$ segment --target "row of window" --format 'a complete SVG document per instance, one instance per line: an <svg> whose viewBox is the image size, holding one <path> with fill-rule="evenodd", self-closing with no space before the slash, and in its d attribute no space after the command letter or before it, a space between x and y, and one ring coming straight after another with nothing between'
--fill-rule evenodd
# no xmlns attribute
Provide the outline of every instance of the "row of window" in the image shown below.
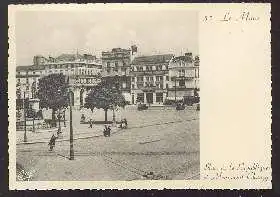
<svg viewBox="0 0 280 197"><path fill-rule="evenodd" d="M69 69L79 67L84 67L85 65L85 64L81 63L77 63L79 64L58 64L50 65L46 66L46 69ZM94 65L86 64L86 65L87 68L93 68L97 66L98 65ZM94 61L89 61L92 62Z"/></svg>
<svg viewBox="0 0 280 197"><path fill-rule="evenodd" d="M177 81L176 82L176 86L179 87L186 87L188 88L197 87L197 86L199 82L196 80L189 81L187 82L184 80L179 80ZM175 83L171 84L174 86L172 87L175 87Z"/></svg>
<svg viewBox="0 0 280 197"><path fill-rule="evenodd" d="M123 68L119 69L119 67L115 67L113 68L107 68L107 72L109 73L114 72L120 72L118 71L125 72L126 70L126 68Z"/></svg>
<svg viewBox="0 0 280 197"><path fill-rule="evenodd" d="M18 75L33 75L31 74L36 75L40 75L44 72L42 71L26 71L22 72L18 71L17 74Z"/></svg>
<svg viewBox="0 0 280 197"><path fill-rule="evenodd" d="M147 83L147 82L144 84L145 83L133 84L131 86L132 89L138 89L152 87L150 88L155 87L158 89L163 89L164 87L163 88L163 83L157 83L155 84L151 83ZM166 84L166 88L168 88L168 84Z"/></svg>
<svg viewBox="0 0 280 197"><path fill-rule="evenodd" d="M83 79L79 78L81 79L76 79L76 83L85 84L96 84L98 81L96 79L92 78L81 78Z"/></svg>
<svg viewBox="0 0 280 197"><path fill-rule="evenodd" d="M137 82L143 82L144 80L144 76L141 76L137 77L132 77L132 82L136 82L134 81L137 80ZM145 77L146 81L154 81L154 76L147 76ZM158 81L163 81L163 76L155 76L155 80ZM169 78L167 75L166 78L167 82L169 79Z"/></svg>
<svg viewBox="0 0 280 197"><path fill-rule="evenodd" d="M106 65L108 67L106 68L112 67L127 66L128 64L128 62L126 61L118 61L112 62L108 61Z"/></svg>
<svg viewBox="0 0 280 197"><path fill-rule="evenodd" d="M192 77L199 77L199 71L195 69L196 70L190 70L182 69L177 71L177 76L181 76Z"/></svg>
<svg viewBox="0 0 280 197"><path fill-rule="evenodd" d="M79 69L77 73L76 71L75 74L82 75L95 75L99 72L95 69ZM50 74L55 73L61 73L65 74L67 71L68 75L70 72L70 74L74 74L74 69L68 70L64 70L60 69L62 70L49 70L49 72Z"/></svg>
<svg viewBox="0 0 280 197"><path fill-rule="evenodd" d="M99 72L98 71L97 69L79 69L79 75L95 75Z"/></svg>
<svg viewBox="0 0 280 197"><path fill-rule="evenodd" d="M37 78L33 77L31 81L30 79L32 78L17 78L17 83L20 83L18 84L22 83L26 83L27 84L32 83L37 81Z"/></svg>
<svg viewBox="0 0 280 197"><path fill-rule="evenodd" d="M170 63L170 67L186 67L194 65L193 64L182 61L178 61L180 62L174 62Z"/></svg>
<svg viewBox="0 0 280 197"><path fill-rule="evenodd" d="M159 65L157 66L135 66L130 69L133 71L157 71L168 70L168 66L163 66L165 65L161 66L163 65Z"/></svg>
<svg viewBox="0 0 280 197"><path fill-rule="evenodd" d="M137 102L141 102L144 103L145 97L144 93L138 93L136 98ZM156 102L163 102L163 93L156 93L155 97L156 97L155 103ZM150 100L147 102L152 103L154 103L150 101L153 101L153 95L154 97L153 93L147 93L146 96L146 100ZM134 95L133 96L134 98Z"/></svg>
<svg viewBox="0 0 280 197"><path fill-rule="evenodd" d="M65 71L67 72L72 71L74 71L74 66L66 66L64 67L59 65L55 65L50 68L49 69L51 70L46 69L49 70L46 72L51 73L61 73ZM39 75L43 74L43 70L41 71L17 71L17 74L20 75L29 75L27 74ZM84 72L90 74L97 70L97 68L95 66L89 65L86 67L91 69L78 69L83 71L78 71L80 72ZM58 70L53 70L53 69L57 69Z"/></svg>

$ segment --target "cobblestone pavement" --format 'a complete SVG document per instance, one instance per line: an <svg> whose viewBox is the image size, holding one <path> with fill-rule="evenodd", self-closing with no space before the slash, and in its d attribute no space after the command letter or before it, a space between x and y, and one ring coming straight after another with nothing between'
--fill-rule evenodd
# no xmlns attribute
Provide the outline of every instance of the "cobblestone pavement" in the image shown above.
<svg viewBox="0 0 280 197"><path fill-rule="evenodd" d="M162 109L156 108L140 112L131 108L126 110L118 111L117 118L126 117L128 121L129 125L128 129L119 130L115 129L111 137L107 138L103 137L101 129L95 130L95 133L85 125L78 124L81 112L88 116L92 114L90 111L74 111L74 137L78 135L86 137L77 138L74 142L75 160L71 161L68 159L69 153L69 140L57 142L55 149L52 153L48 151L47 143L21 144L17 145L17 163L21 165L27 172L32 172L32 180L52 180L56 181L63 180L122 180L149 179L199 179L199 112L192 110L177 111L173 109ZM100 118L104 117L104 113L100 110ZM151 172L153 176L145 176ZM68 124L65 130L68 131ZM98 117L95 111L95 117Z"/></svg>

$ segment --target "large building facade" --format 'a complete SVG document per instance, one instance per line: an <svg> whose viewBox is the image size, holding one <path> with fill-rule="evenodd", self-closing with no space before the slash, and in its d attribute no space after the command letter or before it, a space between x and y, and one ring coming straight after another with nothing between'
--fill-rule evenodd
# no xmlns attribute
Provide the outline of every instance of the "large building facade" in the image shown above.
<svg viewBox="0 0 280 197"><path fill-rule="evenodd" d="M168 97L166 97L170 100L184 100L195 97L198 97L199 91L199 58L197 55L194 59L192 53L187 53L183 56L173 57L169 64L169 72L168 91Z"/></svg>
<svg viewBox="0 0 280 197"><path fill-rule="evenodd" d="M38 108L38 87L39 79L44 76L55 73L61 73L69 77L70 84L73 94L73 98L72 106L79 107L83 107L85 98L87 94L90 89L101 81L101 77L102 65L100 61L93 56L85 54L86 55L63 54L56 58L47 58L40 56L34 56L34 64L29 66L17 66L16 70L17 86L17 99L23 99L24 95L31 103L34 103L34 108Z"/></svg>
<svg viewBox="0 0 280 197"><path fill-rule="evenodd" d="M153 104L157 104L162 105L167 95L167 81L169 81L168 70L169 63L173 56L172 54L164 54L166 55L161 55L143 56L137 57L132 61L130 74L131 76L131 90L132 104L141 103Z"/></svg>
<svg viewBox="0 0 280 197"><path fill-rule="evenodd" d="M120 89L126 100L127 101L131 103L132 102L131 93L131 76L130 78L131 63L137 51L137 47L135 45L128 49L114 48L110 51L108 51L102 52L102 77L105 78L110 78L115 81Z"/></svg>
<svg viewBox="0 0 280 197"><path fill-rule="evenodd" d="M184 100L195 97L199 97L199 56L193 57L192 53L187 53L183 56L176 57L172 54L144 56L136 56L137 48L135 45L128 49L115 48L110 51L102 52L102 58L99 59L92 55L88 54L81 55L79 54L63 54L55 58L39 56L35 56L33 60L33 65L27 66L17 66L16 69L16 92L18 101L24 98L28 99L32 108L39 109L38 89L39 79L47 75L55 73L61 73L69 77L69 81L73 95L72 106L79 109L83 107L87 93L103 79L111 79L116 83L127 101L131 104L143 103L153 105L162 105L167 100ZM22 105L22 102L17 102L17 105Z"/></svg>

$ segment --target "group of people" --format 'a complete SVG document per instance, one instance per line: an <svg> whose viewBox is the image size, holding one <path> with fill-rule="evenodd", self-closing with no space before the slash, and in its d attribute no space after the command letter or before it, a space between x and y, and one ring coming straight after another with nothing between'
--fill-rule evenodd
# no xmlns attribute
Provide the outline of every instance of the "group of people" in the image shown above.
<svg viewBox="0 0 280 197"><path fill-rule="evenodd" d="M50 140L48 144L50 148L49 150L52 151L55 146L55 143L61 133L62 133L59 129L57 132L52 135ZM103 131L104 136L106 137L110 137L111 133L111 127L107 125L105 125L105 127ZM122 119L120 123L119 128L123 129L127 128L128 124L126 118ZM89 128L93 128L93 121L91 118L89 121ZM84 122L85 122L85 118L84 114L82 114L81 119L81 123Z"/></svg>
<svg viewBox="0 0 280 197"><path fill-rule="evenodd" d="M121 128L127 128L128 124L126 118L124 118L123 120L122 118L119 128L123 129Z"/></svg>
<svg viewBox="0 0 280 197"><path fill-rule="evenodd" d="M105 126L103 133L105 137L110 137L111 133L111 127L106 125Z"/></svg>

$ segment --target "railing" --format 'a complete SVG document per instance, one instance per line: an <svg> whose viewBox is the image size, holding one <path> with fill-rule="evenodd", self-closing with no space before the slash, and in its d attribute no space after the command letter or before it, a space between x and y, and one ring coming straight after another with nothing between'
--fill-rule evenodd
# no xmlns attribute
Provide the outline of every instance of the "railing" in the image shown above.
<svg viewBox="0 0 280 197"><path fill-rule="evenodd" d="M130 73L135 74L140 74L140 73L144 75L151 75L160 74L164 74L168 73L168 70L154 70L150 71L149 69L149 71L145 70L141 71L137 71L131 70Z"/></svg>
<svg viewBox="0 0 280 197"><path fill-rule="evenodd" d="M176 90L174 89L178 90L182 90L191 89L195 89L194 85L193 87L185 86L177 86L175 87L174 85L173 87L169 87L168 90Z"/></svg>
<svg viewBox="0 0 280 197"><path fill-rule="evenodd" d="M195 78L194 76L187 76L181 75L183 76L173 76L169 79L171 79L171 81L180 80L191 80Z"/></svg>

